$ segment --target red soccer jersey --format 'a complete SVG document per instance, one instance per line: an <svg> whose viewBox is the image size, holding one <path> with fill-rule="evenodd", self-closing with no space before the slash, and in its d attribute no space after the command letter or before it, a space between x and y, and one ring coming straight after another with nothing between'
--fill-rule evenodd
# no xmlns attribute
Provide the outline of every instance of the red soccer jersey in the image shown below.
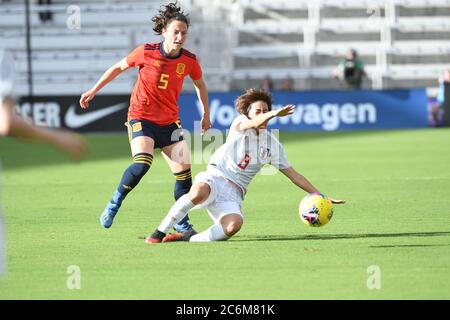
<svg viewBox="0 0 450 320"><path fill-rule="evenodd" d="M160 125L167 125L179 120L179 114L178 99L182 90L183 82L186 75L189 75L194 81L199 80L202 76L202 72L201 67L197 60L195 55L182 48L178 57L169 57L164 51L162 47L162 43L150 43L138 47L131 52L127 57L128 64L133 67L139 67L138 79L135 85L131 96L128 114L128 120L134 119L147 120Z"/></svg>

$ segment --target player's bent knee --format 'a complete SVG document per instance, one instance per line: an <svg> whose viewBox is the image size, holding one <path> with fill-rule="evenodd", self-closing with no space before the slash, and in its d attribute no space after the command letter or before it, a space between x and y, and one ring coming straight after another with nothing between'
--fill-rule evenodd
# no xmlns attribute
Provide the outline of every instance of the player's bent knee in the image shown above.
<svg viewBox="0 0 450 320"><path fill-rule="evenodd" d="M199 204L206 200L208 197L210 193L210 188L208 184L204 183L197 183L192 186L190 191L189 194L190 200L195 204Z"/></svg>
<svg viewBox="0 0 450 320"><path fill-rule="evenodd" d="M237 214L231 214L224 216L221 221L222 226L225 234L229 237L230 237L239 232L242 226L243 222L242 216Z"/></svg>
<svg viewBox="0 0 450 320"><path fill-rule="evenodd" d="M235 234L240 231L241 227L242 226L234 222L233 222L229 224L224 228L224 233L229 237L233 236Z"/></svg>

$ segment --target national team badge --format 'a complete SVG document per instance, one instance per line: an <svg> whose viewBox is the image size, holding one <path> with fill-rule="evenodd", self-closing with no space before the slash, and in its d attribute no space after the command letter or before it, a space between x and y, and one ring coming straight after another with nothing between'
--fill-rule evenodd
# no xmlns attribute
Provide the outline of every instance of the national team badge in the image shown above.
<svg viewBox="0 0 450 320"><path fill-rule="evenodd" d="M185 71L186 65L183 63L178 63L177 66L176 73L179 75L183 75Z"/></svg>

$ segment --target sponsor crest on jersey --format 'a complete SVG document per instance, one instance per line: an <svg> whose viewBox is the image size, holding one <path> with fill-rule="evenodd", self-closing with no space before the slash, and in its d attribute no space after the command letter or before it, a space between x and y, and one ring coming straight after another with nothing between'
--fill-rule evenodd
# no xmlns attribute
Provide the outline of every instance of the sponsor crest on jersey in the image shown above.
<svg viewBox="0 0 450 320"><path fill-rule="evenodd" d="M259 155L261 160L266 160L269 156L270 158L271 152L270 154L270 149L263 146L261 146L260 149Z"/></svg>

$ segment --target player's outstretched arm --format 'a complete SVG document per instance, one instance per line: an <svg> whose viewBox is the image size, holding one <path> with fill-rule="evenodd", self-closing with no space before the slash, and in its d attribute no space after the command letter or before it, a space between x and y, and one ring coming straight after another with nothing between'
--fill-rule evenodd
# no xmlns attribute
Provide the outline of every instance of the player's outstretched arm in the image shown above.
<svg viewBox="0 0 450 320"><path fill-rule="evenodd" d="M320 193L304 176L297 172L294 168L290 167L286 169L280 169L281 172L286 176L296 185L305 191L309 193ZM346 200L341 200L333 199L329 198L333 204L344 204Z"/></svg>
<svg viewBox="0 0 450 320"><path fill-rule="evenodd" d="M201 104L203 111L201 122L202 130L202 134L203 134L208 130L211 128L210 114L209 111L208 92L206 84L204 81L203 77L198 80L193 81L197 96Z"/></svg>
<svg viewBox="0 0 450 320"><path fill-rule="evenodd" d="M82 158L86 151L86 146L85 142L80 135L67 131L50 129L46 128L38 127L27 122L12 112L14 103L12 99L6 98L0 107L0 127L2 128L0 134L11 136L23 139L37 141L47 143L67 153L72 159L77 160Z"/></svg>
<svg viewBox="0 0 450 320"><path fill-rule="evenodd" d="M294 113L295 105L288 105L284 107L276 110L274 110L257 115L255 118L240 122L237 126L237 130L246 130L251 128L258 129L262 127L267 125L268 121L275 117L282 117L291 115Z"/></svg>
<svg viewBox="0 0 450 320"><path fill-rule="evenodd" d="M86 145L84 139L78 134L68 131L44 128L35 126L28 123L19 117L18 116L14 116L10 135L16 137L24 139L47 143L56 148L66 153L74 160L80 160L86 152Z"/></svg>
<svg viewBox="0 0 450 320"><path fill-rule="evenodd" d="M126 58L125 58L115 64L107 70L105 72L96 84L90 89L82 94L79 102L82 109L89 108L89 103L95 96L100 89L101 89L114 79L123 72L130 68Z"/></svg>
<svg viewBox="0 0 450 320"><path fill-rule="evenodd" d="M299 187L308 193L320 193L318 189L313 186L304 176L297 172L294 168L290 167L286 169L280 169L281 172L292 181L295 185Z"/></svg>

